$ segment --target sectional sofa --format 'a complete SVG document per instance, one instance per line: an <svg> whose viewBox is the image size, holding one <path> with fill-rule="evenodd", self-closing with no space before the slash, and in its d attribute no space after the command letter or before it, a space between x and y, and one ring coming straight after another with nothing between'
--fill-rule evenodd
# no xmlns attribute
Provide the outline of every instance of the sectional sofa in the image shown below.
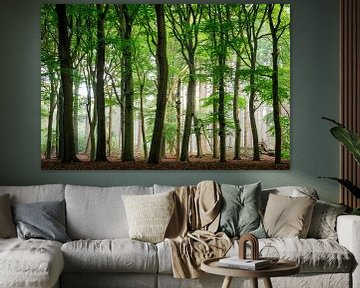
<svg viewBox="0 0 360 288"><path fill-rule="evenodd" d="M151 187L135 186L99 187L52 184L33 186L0 186L0 195L10 194L11 204L66 200L66 232L71 241L64 243L55 241L36 239L23 240L18 238L0 239L0 288L21 287L39 287L43 288L58 287L66 288L117 287L135 288L142 287L201 287L206 288L221 287L222 277L207 274L197 279L174 279L172 274L171 257L171 250L166 240L155 244L129 239L127 218L122 195L150 195L169 191L175 187L155 185ZM360 260L360 216L341 215L337 217L337 240L331 239L265 238L260 240L260 246L269 245L275 246L281 257L295 261L301 265L301 273L290 277L281 277L272 279L274 287L324 287L331 288L360 287L360 270L357 264ZM281 187L262 190L262 203L265 207L269 193L298 197L308 194L317 195L314 190L303 187ZM234 279L233 287L241 287L235 285L251 285L246 279ZM226 255L236 255L238 249L236 240Z"/></svg>

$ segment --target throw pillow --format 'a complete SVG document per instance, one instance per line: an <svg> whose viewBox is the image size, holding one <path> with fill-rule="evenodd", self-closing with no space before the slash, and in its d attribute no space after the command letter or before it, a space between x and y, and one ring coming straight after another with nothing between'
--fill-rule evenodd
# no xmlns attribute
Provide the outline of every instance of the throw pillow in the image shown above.
<svg viewBox="0 0 360 288"><path fill-rule="evenodd" d="M4 195L0 196L0 238L11 238L16 237L16 231L12 216L11 211L10 197L8 193Z"/></svg>
<svg viewBox="0 0 360 288"><path fill-rule="evenodd" d="M230 237L239 237L244 234L250 233L259 238L265 238L266 234L262 224L260 213L260 204L261 182L258 183L240 186L230 185L221 185L222 198L222 208L220 214L220 218L219 231L225 232Z"/></svg>
<svg viewBox="0 0 360 288"><path fill-rule="evenodd" d="M310 227L308 234L308 237L318 239L328 239L337 240L336 221L337 217L345 212L347 208L346 206L327 202L319 200L315 204Z"/></svg>
<svg viewBox="0 0 360 288"><path fill-rule="evenodd" d="M26 204L15 204L13 207L13 213L19 239L20 238L25 239L36 238L59 241L64 243L70 240L65 231L65 201L48 201L46 202L37 202Z"/></svg>
<svg viewBox="0 0 360 288"><path fill-rule="evenodd" d="M301 238L306 238L310 225L313 210L316 200L308 196L304 197L293 197L270 194L266 208L264 218L264 227L269 237L288 238L298 237Z"/></svg>
<svg viewBox="0 0 360 288"><path fill-rule="evenodd" d="M175 203L173 196L174 191L152 195L126 195L122 196L128 221L129 233L129 238L154 243L161 242L164 238L167 227L174 211Z"/></svg>

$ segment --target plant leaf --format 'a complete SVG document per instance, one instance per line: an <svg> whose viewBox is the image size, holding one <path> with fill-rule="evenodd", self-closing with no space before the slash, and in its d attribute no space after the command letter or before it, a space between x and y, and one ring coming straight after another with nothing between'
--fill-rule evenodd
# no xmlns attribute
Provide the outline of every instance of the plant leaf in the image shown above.
<svg viewBox="0 0 360 288"><path fill-rule="evenodd" d="M343 127L337 126L339 127L334 127L330 130L333 136L341 142L353 155L355 159L358 163L360 166L360 136L355 133Z"/></svg>
<svg viewBox="0 0 360 288"><path fill-rule="evenodd" d="M320 178L324 178L333 180L338 182L339 183L352 193L356 198L360 198L360 188L354 185L351 181L344 179L342 179L334 177L318 177Z"/></svg>
<svg viewBox="0 0 360 288"><path fill-rule="evenodd" d="M354 132L353 132L348 129L342 124L332 119L324 117L321 118L329 121L337 125L337 126L330 129L331 132L333 136L345 146L353 155L358 164L360 165L360 136Z"/></svg>

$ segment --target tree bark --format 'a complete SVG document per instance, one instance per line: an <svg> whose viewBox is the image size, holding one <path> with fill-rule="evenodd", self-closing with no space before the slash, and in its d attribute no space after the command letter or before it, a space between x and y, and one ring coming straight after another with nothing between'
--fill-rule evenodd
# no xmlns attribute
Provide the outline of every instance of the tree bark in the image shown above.
<svg viewBox="0 0 360 288"><path fill-rule="evenodd" d="M49 112L48 121L47 134L46 153L45 152L46 159L51 159L52 149L52 135L53 127L52 129L53 123L54 113L56 106L56 100L55 102L56 96L56 90L55 79L55 74L52 68L53 67L48 67L49 72L50 84L50 95Z"/></svg>
<svg viewBox="0 0 360 288"><path fill-rule="evenodd" d="M142 83L141 82L139 91L140 101L140 109L139 113L141 126L141 131L142 143L143 149L144 159L147 159L148 157L148 151L146 137L145 125L144 108L143 101L144 103L144 83Z"/></svg>
<svg viewBox="0 0 360 288"><path fill-rule="evenodd" d="M180 156L180 148L181 128L181 94L180 96L181 90L181 79L179 78L177 83L176 102L176 120L177 118L176 125L176 161L178 161Z"/></svg>
<svg viewBox="0 0 360 288"><path fill-rule="evenodd" d="M168 66L166 50L166 32L164 11L163 4L156 4L155 6L157 21L157 29L158 33L156 58L157 58L158 75L157 88L158 91L157 96L157 101L156 110L155 121L152 140L151 145L148 162L151 163L159 163L161 159L161 150L163 135L163 131L166 107L167 97L168 75Z"/></svg>
<svg viewBox="0 0 360 288"><path fill-rule="evenodd" d="M71 40L68 33L68 23L66 12L66 4L56 4L56 11L58 18L58 29L59 37L58 48L60 61L62 89L63 93L64 105L64 116L63 120L64 138L64 153L62 156L62 162L71 162L77 160L75 150L74 138L73 113L73 84L72 71L73 71L71 58L70 51L70 44Z"/></svg>
<svg viewBox="0 0 360 288"><path fill-rule="evenodd" d="M273 68L272 75L272 88L273 102L272 100L273 108L273 113L275 133L275 164L281 164L281 153L282 137L280 117L280 103L279 94L278 71L278 35L277 35L280 22L280 17L282 10L282 6L278 16L278 21L275 26L272 17L272 13L274 8L274 4L268 4L268 15L269 23L272 39L272 64Z"/></svg>
<svg viewBox="0 0 360 288"><path fill-rule="evenodd" d="M122 157L122 161L134 161L134 120L133 116L134 94L133 82L132 67L132 45L131 45L133 17L129 9L129 5L125 4L120 4L121 8L124 18L124 33L123 64L122 74L123 86L123 96L125 101L124 118L124 135Z"/></svg>
<svg viewBox="0 0 360 288"><path fill-rule="evenodd" d="M240 160L241 158L240 154L241 132L240 122L239 115L239 102L240 80L240 63L241 59L237 55L236 60L235 74L234 81L234 87L233 108L233 117L235 129L235 138L234 151L234 155L233 159L236 160Z"/></svg>
<svg viewBox="0 0 360 288"><path fill-rule="evenodd" d="M96 4L97 12L98 16L97 23L97 59L96 94L96 106L98 118L97 128L97 132L96 161L107 161L106 152L106 143L105 110L104 80L105 56L105 38L104 25L106 13L106 7L104 12L102 4Z"/></svg>
<svg viewBox="0 0 360 288"><path fill-rule="evenodd" d="M192 119L194 115L194 98L196 86L195 71L195 61L193 52L189 52L189 64L188 62L189 69L189 80L187 90L187 101L185 119L183 136L181 148L181 152L180 161L188 161L189 142L190 138Z"/></svg>

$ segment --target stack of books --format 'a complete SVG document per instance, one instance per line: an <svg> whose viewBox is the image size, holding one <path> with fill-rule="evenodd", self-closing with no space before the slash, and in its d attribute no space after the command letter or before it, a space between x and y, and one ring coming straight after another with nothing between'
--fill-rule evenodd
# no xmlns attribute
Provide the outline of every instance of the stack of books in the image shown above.
<svg viewBox="0 0 360 288"><path fill-rule="evenodd" d="M219 260L219 266L231 268L243 269L250 270L258 270L267 268L271 266L271 262L269 260L265 259L254 260L248 259L241 259L237 256L227 258L223 258Z"/></svg>

